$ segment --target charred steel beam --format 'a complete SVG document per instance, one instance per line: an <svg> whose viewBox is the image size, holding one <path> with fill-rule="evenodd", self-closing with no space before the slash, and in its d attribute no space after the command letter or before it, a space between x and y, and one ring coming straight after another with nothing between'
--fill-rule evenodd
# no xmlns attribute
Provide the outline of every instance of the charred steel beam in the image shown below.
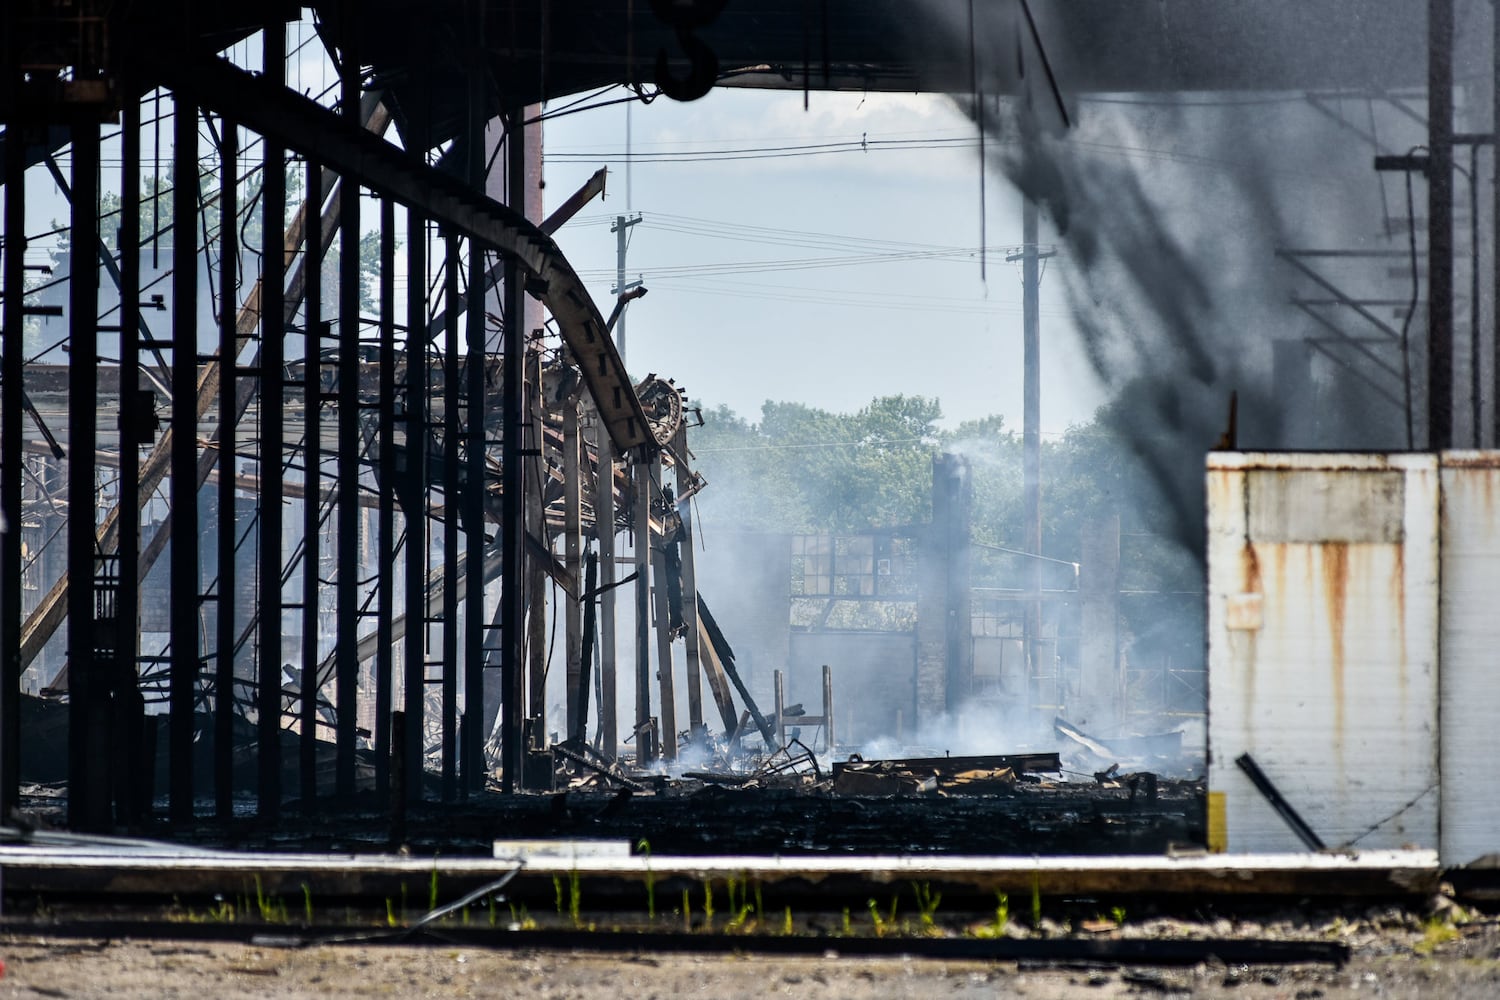
<svg viewBox="0 0 1500 1000"><path fill-rule="evenodd" d="M336 733L335 786L338 798L348 801L354 796L358 679L360 665L355 655L359 606L359 551L360 407L359 378L360 356L360 189L358 175L344 175L340 182L339 335L337 414L337 488L336 650L337 660L335 686ZM361 69L357 53L346 44L340 59L343 119L354 129L360 128Z"/></svg>
<svg viewBox="0 0 1500 1000"><path fill-rule="evenodd" d="M237 334L234 305L238 300L238 214L236 185L238 169L238 128L231 120L221 123L220 164L220 293L219 338L220 377L218 442L222 467L217 490L217 585L214 704L214 787L217 819L225 822L232 817L233 791L234 668L235 664L237 589L237 526L235 488L236 450Z"/></svg>
<svg viewBox="0 0 1500 1000"><path fill-rule="evenodd" d="M551 236L594 197L603 192L607 170L602 168L561 206L537 226L544 233ZM504 265L503 260L483 272L480 286L481 296L502 282ZM429 323L430 333L434 336L443 329L447 317L441 310ZM481 274L477 269L471 274Z"/></svg>
<svg viewBox="0 0 1500 1000"><path fill-rule="evenodd" d="M95 451L97 434L98 268L91 251L98 241L98 177L100 153L99 129L90 122L73 127L72 150L73 191L71 221L73 237L81 251L74 256L70 277L68 406L70 444L67 457L68 541L67 572L78 583L69 594L68 660L73 664L69 694L68 823L75 830L104 831L110 829L112 772L108 738L110 693L102 681L95 651L108 627L96 611L95 510Z"/></svg>
<svg viewBox="0 0 1500 1000"><path fill-rule="evenodd" d="M467 285L465 297L467 346L465 398L467 487L462 498L466 533L467 566L480 567L484 561L485 536L484 515L486 492L486 404L485 367L486 341L484 298L488 285L481 277L485 272L485 248L475 239L468 240ZM464 795L484 789L483 745L486 734L482 725L483 709L485 622L485 587L480 579L470 580L464 599L464 716L460 762ZM475 190L483 190L485 177L486 78L481 48L476 44L467 100L469 161L467 165L468 182ZM482 38L485 17L483 4L474 4L475 40Z"/></svg>
<svg viewBox="0 0 1500 1000"><path fill-rule="evenodd" d="M415 207L407 212L407 328L405 422L408 491L403 503L406 545L404 612L408 620L403 650L404 670L404 743L398 750L400 763L397 780L405 792L405 802L416 802L422 798L422 766L427 609L424 590L427 573L426 475L416 471L427 469L427 338L413 332L425 329L427 273L426 253L427 227L425 216Z"/></svg>
<svg viewBox="0 0 1500 1000"><path fill-rule="evenodd" d="M568 574L576 581L582 574L582 519L581 508L582 480L579 411L581 399L571 394L562 399L563 519L564 560ZM561 598L564 604L566 693L565 732L572 738L581 738L583 717L587 706L587 665L584 660L584 612L582 602L585 588L575 586Z"/></svg>
<svg viewBox="0 0 1500 1000"><path fill-rule="evenodd" d="M503 486L501 531L502 561L501 625L502 739L503 791L513 793L520 787L524 752L522 730L524 686L522 628L525 616L525 480L522 454L522 423L525 418L525 339L524 320L525 298L522 286L521 259L514 253L507 255L505 266L503 336ZM523 110L517 107L508 115L505 143L509 201L523 205L525 165ZM601 321L590 329L594 338L590 346L596 357L615 356ZM644 433L644 414L632 388L629 395L636 410L641 412L640 433ZM580 304L592 311L592 303L585 294ZM497 246L508 249L504 240L490 239ZM615 358L617 377L625 375Z"/></svg>
<svg viewBox="0 0 1500 1000"><path fill-rule="evenodd" d="M22 480L19 456L22 446L24 324L25 182L25 144L20 139L21 129L12 125L7 131L4 153L4 300L0 307L0 350L0 459L0 595L0 812L8 816L19 801L20 704L22 609ZM15 79L0 84L19 87Z"/></svg>
<svg viewBox="0 0 1500 1000"><path fill-rule="evenodd" d="M305 164L306 199L310 209L307 216L303 256L305 291L303 314L303 426L302 571L300 697L299 784L304 812L311 809L317 798L317 744L316 733L318 689L320 577L322 542L321 506L322 310L322 221L320 209L323 201L322 171L311 158Z"/></svg>
<svg viewBox="0 0 1500 1000"><path fill-rule="evenodd" d="M577 721L570 734L570 739L580 744L585 744L587 731L591 660L596 636L597 566L597 554L590 549L587 554L583 596L585 601L581 626L581 646L579 654L580 672Z"/></svg>
<svg viewBox="0 0 1500 1000"><path fill-rule="evenodd" d="M376 137L355 130L318 104L241 70L218 58L182 61L163 68L173 84L191 80L204 103L265 135L274 135L292 147L360 181L381 194L418 209L438 223L512 255L536 283L541 298L558 322L560 333L577 359L609 434L622 451L658 448L625 369L604 330L604 321L575 271L549 236L517 213Z"/></svg>
<svg viewBox="0 0 1500 1000"><path fill-rule="evenodd" d="M199 208L199 184L187 180L199 178L197 105L190 89L179 89L175 94L173 170L180 182L174 185L172 205L175 220L172 257L172 432L170 475L170 517L173 533L171 560L171 646L169 732L170 815L174 824L186 824L194 818L194 713L200 662L199 647L200 578L197 459L198 394L197 390L197 313L198 297L196 224ZM89 518L89 549L93 548L93 518ZM70 572L71 588L84 579Z"/></svg>
<svg viewBox="0 0 1500 1000"><path fill-rule="evenodd" d="M68 581L66 575L59 580L25 620L21 638L21 661L23 669L30 664L65 618ZM159 436L156 445L141 466L141 489L138 494L148 503L169 469L173 433L170 427ZM239 340L248 343L264 307L269 312L270 291L257 281L240 310L238 324ZM206 416L219 387L220 366L216 358L201 369L198 384L198 417ZM160 524L141 554L141 570L148 572L171 538L171 521ZM289 225L277 218L274 229L291 242L285 253L292 257L301 241L308 208L304 203ZM304 267L295 269L286 290L276 289L276 300L294 311L303 294ZM99 546L106 554L117 546L119 509L111 508L100 528ZM369 129L382 133L390 121L389 112L373 94L366 104ZM219 459L217 447L202 450L198 467L200 488ZM324 215L325 252L337 218L338 201L333 199ZM254 385L243 384L238 399L238 414L243 415L253 395ZM284 192L284 179L272 179L265 182ZM63 685L63 674L51 681L52 685ZM268 145L284 157L284 150L274 144ZM277 274L283 273L284 264L278 264Z"/></svg>
<svg viewBox="0 0 1500 1000"><path fill-rule="evenodd" d="M280 815L282 792L281 704L282 672L282 611L283 473L285 333L284 303L285 254L262 253L259 320L261 339L259 382L261 430L259 445L258 537L257 746L257 813L263 821L274 822ZM285 246L285 181L284 150L277 137L266 135L262 143L262 219L263 247ZM263 34L263 71L271 86L281 86L285 75L285 29L280 20L268 21Z"/></svg>
<svg viewBox="0 0 1500 1000"><path fill-rule="evenodd" d="M925 758L900 758L849 762L836 760L832 765L832 775L836 779L846 767L869 767L878 764L890 764L896 767L909 770L931 771L941 774L954 774L969 770L994 770L1009 768L1019 773L1054 773L1060 771L1060 756L1054 752L1044 753L954 756Z"/></svg>
<svg viewBox="0 0 1500 1000"><path fill-rule="evenodd" d="M394 645L393 637L395 569L394 500L396 470L394 466L395 394L395 204L387 198L380 202L379 361L378 515L377 640L375 664L375 767L376 789L380 801L385 801L390 789L391 734L389 721L392 709Z"/></svg>
<svg viewBox="0 0 1500 1000"><path fill-rule="evenodd" d="M1243 771L1251 782L1288 826L1310 851L1323 851L1326 847L1325 843L1285 798L1249 753L1242 753L1234 762Z"/></svg>
<svg viewBox="0 0 1500 1000"><path fill-rule="evenodd" d="M152 780L144 765L145 706L137 684L137 663L139 651L140 451L156 419L148 397L140 394L140 264L141 118L139 101L128 100L123 111L121 158L121 211L119 225L120 260L119 419L120 443L117 564L118 568L117 616L121 624L116 643L116 662L112 665L118 739L123 743L115 755L121 769L117 820L126 827L137 826L150 808Z"/></svg>
<svg viewBox="0 0 1500 1000"><path fill-rule="evenodd" d="M442 354L443 414L443 486L444 496L441 623L441 793L443 801L452 801L457 795L457 715L459 630L456 587L459 551L459 481L460 393L458 303L459 240L456 232L447 229L443 234L444 272L443 299L447 315Z"/></svg>

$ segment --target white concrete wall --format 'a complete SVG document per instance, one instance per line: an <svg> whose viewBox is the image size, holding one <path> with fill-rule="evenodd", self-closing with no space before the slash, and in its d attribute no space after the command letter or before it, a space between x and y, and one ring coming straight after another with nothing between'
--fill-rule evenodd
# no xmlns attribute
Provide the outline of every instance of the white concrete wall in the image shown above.
<svg viewBox="0 0 1500 1000"><path fill-rule="evenodd" d="M1215 453L1208 460L1209 776L1211 839L1232 851L1302 850L1301 842L1234 762L1247 751L1326 845L1371 848L1438 846L1438 461L1431 455L1350 455Z"/></svg>

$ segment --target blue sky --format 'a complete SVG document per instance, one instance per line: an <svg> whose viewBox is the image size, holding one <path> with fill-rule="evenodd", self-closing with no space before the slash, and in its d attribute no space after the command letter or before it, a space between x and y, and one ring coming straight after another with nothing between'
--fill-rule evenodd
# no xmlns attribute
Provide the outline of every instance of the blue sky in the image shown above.
<svg viewBox="0 0 1500 1000"><path fill-rule="evenodd" d="M1019 431L1021 407L1021 290L1019 266L992 252L984 279L980 267L980 182L975 127L941 95L813 93L805 112L801 92L717 90L699 102L679 105L664 98L630 111L630 148L637 157L626 178L627 114L621 105L552 118L545 126L547 210L554 208L602 165L611 169L606 201L595 201L556 237L606 313L611 305L617 246L609 221L628 210L645 217L632 231L627 276L642 278L650 293L629 310L627 354L631 370L674 376L693 397L755 418L764 399L797 401L838 411L855 410L877 395L904 393L940 398L947 425L999 412ZM1043 430L1055 434L1088 419L1102 399L1086 363L1075 349L1060 282L1043 280ZM998 249L1020 243L1020 197L1001 179L991 177L986 186L987 244ZM811 151L792 147L869 140L870 151ZM866 258L838 266L815 265L826 258ZM718 159L728 150L758 150L735 159Z"/></svg>

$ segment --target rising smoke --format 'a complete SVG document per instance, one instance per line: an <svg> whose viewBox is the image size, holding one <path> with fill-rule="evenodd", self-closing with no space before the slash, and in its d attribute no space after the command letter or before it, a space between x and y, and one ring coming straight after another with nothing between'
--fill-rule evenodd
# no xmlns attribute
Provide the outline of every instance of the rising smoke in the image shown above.
<svg viewBox="0 0 1500 1000"><path fill-rule="evenodd" d="M1104 414L1149 469L1172 513L1178 542L1198 555L1202 546L1202 456L1228 429L1231 392L1239 397L1238 445L1243 448L1404 447L1404 413L1387 400L1338 384L1369 376L1346 351L1338 365L1319 360L1323 392L1297 395L1274 363L1273 342L1328 334L1290 302L1310 287L1276 251L1294 248L1397 250L1407 245L1405 192L1400 178L1380 178L1371 167L1375 152L1404 152L1422 138L1409 116L1375 100L1320 97L1318 106L1278 82L1307 79L1295 45L1225 49L1222 12L1199 34L1179 19L1172 27L1174 50L1182 62L1219 58L1233 63L1242 78L1262 81L1254 91L1184 94L1089 95L1071 92L1066 74L1058 80L1072 124L1066 128L1033 52L1025 79L1006 78L1033 42L1017 27L1010 34L1011 4L985 7L1006 24L980 25L980 37L1018 37L1022 48L979 55L1007 71L991 75L992 86L1014 88L1021 96L955 99L988 135L986 170L1038 204L1061 245L1046 278L1063 281L1081 344L1112 400ZM1229 38L1275 38L1274 24L1251 22L1284 14L1276 5L1242 5ZM1400 298L1411 287L1379 262L1380 298ZM1382 359L1399 370L1402 352L1395 344L1379 347ZM956 44L967 45L968 23L952 26ZM1176 4L1171 9L1184 16L1192 5ZM1418 180L1418 215L1426 193ZM1336 282L1366 280L1341 273ZM1142 90L1154 83L1143 69ZM1336 398L1347 411L1329 411Z"/></svg>

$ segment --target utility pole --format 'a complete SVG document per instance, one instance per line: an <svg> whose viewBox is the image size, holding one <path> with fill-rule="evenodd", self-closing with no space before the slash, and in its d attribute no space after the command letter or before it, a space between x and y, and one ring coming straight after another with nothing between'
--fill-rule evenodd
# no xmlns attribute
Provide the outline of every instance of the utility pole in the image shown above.
<svg viewBox="0 0 1500 1000"><path fill-rule="evenodd" d="M1053 254L1038 252L1038 210L1034 201L1027 197L1023 205L1023 246L1020 253L1007 255L1007 261L1022 261L1023 302L1023 549L1029 556L1041 556L1042 536L1040 493L1040 356L1039 311L1040 261ZM1023 644L1026 651L1028 683L1033 684L1038 677L1040 664L1042 560L1034 558L1028 560L1028 583L1023 622ZM1028 694L1028 702L1033 702L1034 688Z"/></svg>
<svg viewBox="0 0 1500 1000"><path fill-rule="evenodd" d="M1453 88L1454 0L1428 0L1429 65L1428 94L1428 382L1428 448L1434 451L1453 447L1453 383L1453 177Z"/></svg>
<svg viewBox="0 0 1500 1000"><path fill-rule="evenodd" d="M626 279L626 259L628 244L628 229L642 221L642 216L638 213L633 217L617 216L610 229L617 234L617 280L612 292L616 297L642 285L641 277L627 284ZM622 362L626 362L626 320L623 310L616 324L616 345Z"/></svg>

